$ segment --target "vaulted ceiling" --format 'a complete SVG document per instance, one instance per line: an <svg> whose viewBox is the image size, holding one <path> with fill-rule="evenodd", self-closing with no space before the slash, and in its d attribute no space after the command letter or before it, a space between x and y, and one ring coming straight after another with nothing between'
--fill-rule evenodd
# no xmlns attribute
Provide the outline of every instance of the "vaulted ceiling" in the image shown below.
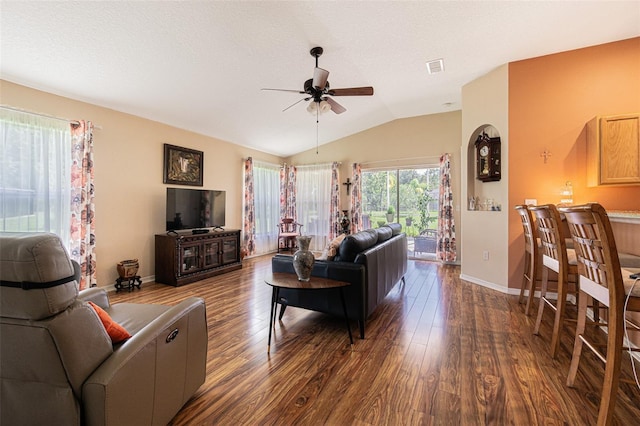
<svg viewBox="0 0 640 426"><path fill-rule="evenodd" d="M287 156L396 119L460 109L462 86L507 62L640 36L640 1L624 1L207 1L31 2L2 0L0 7L0 74L5 80L150 119L280 156ZM316 60L308 53L315 45L325 48L318 65L328 71L331 88L374 86L374 96L343 96L333 98L348 111L341 114L327 112L317 117L306 111L307 100L283 110L307 96L296 92L261 91L265 88L302 90L305 80L312 78ZM434 74L427 73L427 61L444 59L444 71Z"/></svg>

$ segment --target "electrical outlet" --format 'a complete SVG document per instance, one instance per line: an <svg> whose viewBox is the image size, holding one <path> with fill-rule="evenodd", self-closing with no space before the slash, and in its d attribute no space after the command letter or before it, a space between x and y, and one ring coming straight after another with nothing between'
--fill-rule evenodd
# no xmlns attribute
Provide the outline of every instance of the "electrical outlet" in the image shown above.
<svg viewBox="0 0 640 426"><path fill-rule="evenodd" d="M484 261L488 261L489 259L489 252L488 250L484 250L483 253L483 259Z"/></svg>

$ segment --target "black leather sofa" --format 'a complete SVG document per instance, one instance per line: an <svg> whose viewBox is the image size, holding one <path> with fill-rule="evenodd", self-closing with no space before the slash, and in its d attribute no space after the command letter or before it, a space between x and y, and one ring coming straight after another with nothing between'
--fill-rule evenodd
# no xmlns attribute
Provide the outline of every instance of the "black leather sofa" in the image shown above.
<svg viewBox="0 0 640 426"><path fill-rule="evenodd" d="M349 319L359 321L360 337L364 340L366 320L390 291L401 279L404 283L404 276L407 270L407 239L400 224L394 223L375 229L369 229L347 236L340 245L336 257L332 260L315 260L312 275L351 283L344 292ZM309 292L281 289L278 302L281 306L280 319L288 305L326 313L342 317L343 313L339 293L332 289ZM291 256L277 255L272 258L272 271L295 274Z"/></svg>

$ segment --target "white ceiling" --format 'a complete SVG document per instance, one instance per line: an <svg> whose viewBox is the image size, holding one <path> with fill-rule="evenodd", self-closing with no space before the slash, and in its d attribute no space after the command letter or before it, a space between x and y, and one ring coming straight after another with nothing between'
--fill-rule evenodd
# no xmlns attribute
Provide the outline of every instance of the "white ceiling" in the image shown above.
<svg viewBox="0 0 640 426"><path fill-rule="evenodd" d="M157 121L284 157L316 147L316 117L307 112L303 101L285 112L281 111L304 96L295 93L264 91L260 88L302 89L304 81L312 77L315 61L308 51L315 46L323 46L324 50L318 65L330 71L331 88L373 85L376 93L371 97L334 97L348 111L340 115L330 112L320 116L318 136L320 145L396 119L460 109L462 86L507 62L640 36L640 1L339 1L206 1L32 2L0 0L1 77L9 81ZM446 63L444 73L428 75L425 62L442 57Z"/></svg>

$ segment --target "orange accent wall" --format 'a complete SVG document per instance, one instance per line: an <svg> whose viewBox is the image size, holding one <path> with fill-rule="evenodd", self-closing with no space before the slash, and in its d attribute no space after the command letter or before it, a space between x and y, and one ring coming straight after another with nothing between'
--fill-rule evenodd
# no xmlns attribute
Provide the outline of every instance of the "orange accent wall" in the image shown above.
<svg viewBox="0 0 640 426"><path fill-rule="evenodd" d="M573 183L575 205L596 200L609 210L640 210L640 186L587 188L586 183L586 122L596 116L640 112L640 37L516 62L509 65L509 287L519 287L522 275L524 245L521 222L513 207L527 199L537 199L538 204L552 203L557 204L560 200L560 191L567 180ZM546 164L540 155L545 149L551 152Z"/></svg>

